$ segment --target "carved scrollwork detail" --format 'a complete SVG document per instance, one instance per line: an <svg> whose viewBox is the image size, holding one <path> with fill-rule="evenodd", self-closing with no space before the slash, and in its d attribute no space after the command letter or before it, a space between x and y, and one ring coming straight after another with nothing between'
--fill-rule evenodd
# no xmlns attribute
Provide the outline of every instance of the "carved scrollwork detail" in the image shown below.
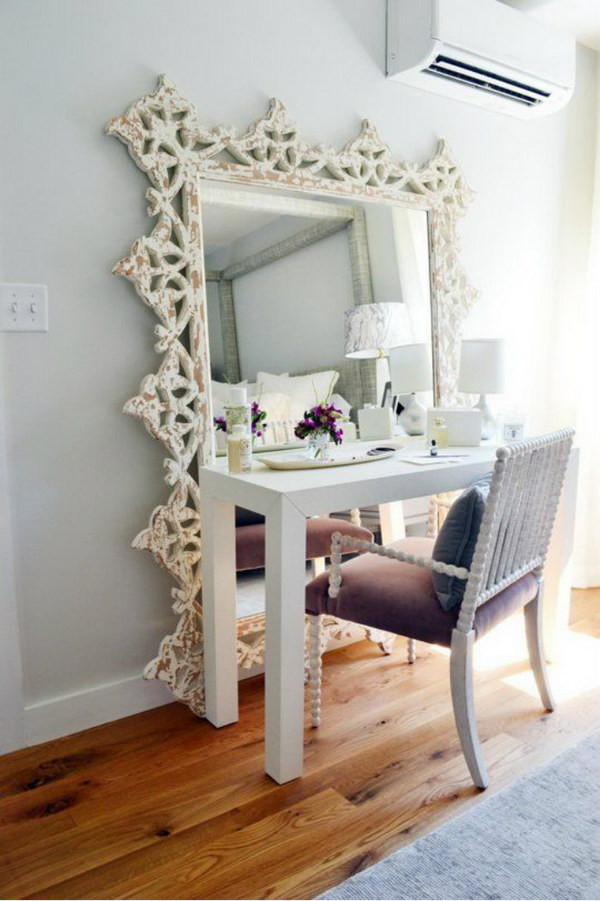
<svg viewBox="0 0 600 901"><path fill-rule="evenodd" d="M161 357L157 370L144 378L138 394L125 404L125 412L141 420L147 431L166 448L165 481L172 489L167 501L152 512L149 525L133 540L134 547L148 550L178 584L172 591L173 611L178 618L174 632L163 639L156 658L146 667L145 677L163 680L176 697L200 715L204 712L200 562L202 551L199 494L193 466L211 461L212 449L207 328L200 209L200 180L206 178L353 197L367 197L430 209L432 246L432 299L438 399L447 404L455 398L459 340L463 321L477 296L460 265L457 223L473 197L445 142L440 142L434 157L422 166L396 160L373 126L366 119L359 134L338 151L323 144L311 145L300 136L297 125L279 100L272 100L266 114L255 121L244 134L231 126L203 126L194 107L167 77L161 76L156 90L135 102L126 113L111 120L106 131L123 141L134 161L149 176L148 214L157 220L149 235L139 238L113 271L130 280L139 296L157 317L155 350ZM251 666L264 660L264 619L242 621L238 636L238 655L241 666ZM354 627L333 621L326 626L328 637L341 637Z"/></svg>

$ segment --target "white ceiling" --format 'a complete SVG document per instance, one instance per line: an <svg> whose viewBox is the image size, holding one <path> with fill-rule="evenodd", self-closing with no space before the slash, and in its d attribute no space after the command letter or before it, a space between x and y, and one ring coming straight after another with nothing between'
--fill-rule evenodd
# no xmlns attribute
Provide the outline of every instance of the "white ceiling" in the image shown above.
<svg viewBox="0 0 600 901"><path fill-rule="evenodd" d="M569 32L575 36L579 42L587 45L600 52L600 0L505 0L508 4L527 12L548 23Z"/></svg>

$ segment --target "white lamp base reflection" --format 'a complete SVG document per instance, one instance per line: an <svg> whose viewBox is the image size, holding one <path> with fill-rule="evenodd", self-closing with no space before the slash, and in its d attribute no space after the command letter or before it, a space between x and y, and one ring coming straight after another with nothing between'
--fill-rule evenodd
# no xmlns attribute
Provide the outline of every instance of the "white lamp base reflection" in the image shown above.
<svg viewBox="0 0 600 901"><path fill-rule="evenodd" d="M485 394L481 394L477 403L475 404L474 409L479 409L482 413L482 420L481 437L485 440L493 438L496 436L497 428L497 422L493 412L488 403Z"/></svg>
<svg viewBox="0 0 600 901"><path fill-rule="evenodd" d="M427 411L425 406L417 400L416 395L412 392L408 405L404 407L398 418L399 423L407 435L414 436L424 435L426 430L426 423Z"/></svg>

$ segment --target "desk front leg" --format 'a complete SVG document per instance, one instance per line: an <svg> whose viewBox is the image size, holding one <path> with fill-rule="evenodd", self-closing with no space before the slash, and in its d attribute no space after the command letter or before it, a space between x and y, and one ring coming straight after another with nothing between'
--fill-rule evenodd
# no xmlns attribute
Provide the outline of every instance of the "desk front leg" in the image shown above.
<svg viewBox="0 0 600 901"><path fill-rule="evenodd" d="M203 618L206 717L217 728L238 721L237 640L236 588L235 511L234 505L203 494L201 501L202 534Z"/></svg>
<svg viewBox="0 0 600 901"><path fill-rule="evenodd" d="M280 497L266 516L266 606L265 687L265 770L277 783L283 783L303 775L304 691L304 655L306 524L305 516L285 497Z"/></svg>

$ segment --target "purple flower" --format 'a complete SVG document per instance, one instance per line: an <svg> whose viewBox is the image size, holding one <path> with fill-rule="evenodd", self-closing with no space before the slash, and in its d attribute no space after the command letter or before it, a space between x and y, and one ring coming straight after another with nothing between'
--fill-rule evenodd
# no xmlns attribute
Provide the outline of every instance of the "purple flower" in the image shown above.
<svg viewBox="0 0 600 901"><path fill-rule="evenodd" d="M341 411L332 404L321 403L305 411L303 417L296 426L294 433L299 439L306 439L312 434L328 434L335 444L341 444L343 439L343 429L339 427L339 423L348 420Z"/></svg>

